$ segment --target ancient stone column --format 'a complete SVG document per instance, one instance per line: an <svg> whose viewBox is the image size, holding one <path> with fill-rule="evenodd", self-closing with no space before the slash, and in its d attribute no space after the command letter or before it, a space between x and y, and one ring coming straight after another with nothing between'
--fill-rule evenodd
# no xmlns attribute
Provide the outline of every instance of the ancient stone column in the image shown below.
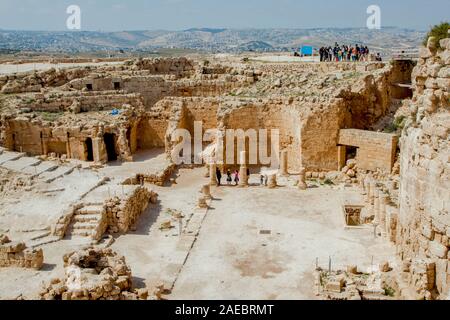
<svg viewBox="0 0 450 320"><path fill-rule="evenodd" d="M248 185L248 180L247 169L246 159L247 153L246 151L242 151L240 155L240 165L239 184L240 187L247 187Z"/></svg>
<svg viewBox="0 0 450 320"><path fill-rule="evenodd" d="M283 176L287 176L288 174L288 152L289 151L285 150L281 152L280 171L280 175Z"/></svg>
<svg viewBox="0 0 450 320"><path fill-rule="evenodd" d="M268 188L272 189L277 187L277 175L275 174L271 174L270 176L269 174L268 187Z"/></svg>
<svg viewBox="0 0 450 320"><path fill-rule="evenodd" d="M211 163L209 166L209 170L210 174L209 173L210 181L210 185L213 186L217 186L217 180L216 173L217 165L215 163Z"/></svg>
<svg viewBox="0 0 450 320"><path fill-rule="evenodd" d="M305 168L301 168L299 176L298 188L301 190L307 190L306 177L306 170Z"/></svg>
<svg viewBox="0 0 450 320"><path fill-rule="evenodd" d="M198 207L201 208L207 208L208 206L205 196L201 193L199 194L198 203Z"/></svg>
<svg viewBox="0 0 450 320"><path fill-rule="evenodd" d="M379 224L380 222L380 192L379 190L375 188L374 195L374 213L375 217L374 222L375 224Z"/></svg>
<svg viewBox="0 0 450 320"><path fill-rule="evenodd" d="M204 197L209 200L210 199L212 198L211 193L211 189L209 184L205 184L204 186L203 184L202 190L201 190Z"/></svg>
<svg viewBox="0 0 450 320"><path fill-rule="evenodd" d="M369 200L371 205L374 205L375 199L376 185L374 181L371 181L370 183L370 187Z"/></svg>
<svg viewBox="0 0 450 320"><path fill-rule="evenodd" d="M366 194L365 179L363 176L360 179L360 183L361 195L365 195Z"/></svg>
<svg viewBox="0 0 450 320"><path fill-rule="evenodd" d="M365 181L366 188L365 201L368 204L370 204L371 194L372 193L371 184L369 180L367 178Z"/></svg>
<svg viewBox="0 0 450 320"><path fill-rule="evenodd" d="M387 195L383 193L381 196L380 201L380 224L381 230L384 234L386 231L386 217L387 213L386 209L388 198L388 196Z"/></svg>

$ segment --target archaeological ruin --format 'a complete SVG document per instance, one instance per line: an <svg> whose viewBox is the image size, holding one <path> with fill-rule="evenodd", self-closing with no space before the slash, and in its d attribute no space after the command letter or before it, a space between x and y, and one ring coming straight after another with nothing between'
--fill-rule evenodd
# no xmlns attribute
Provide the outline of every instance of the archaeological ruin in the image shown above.
<svg viewBox="0 0 450 320"><path fill-rule="evenodd" d="M434 38L430 38L427 46L420 49L419 61L405 60L329 63L298 62L292 63L261 62L238 55L212 55L172 58L139 58L112 64L0 75L0 299L95 300L200 299L295 299L378 300L401 299L450 299L450 103L450 39L441 40L439 49ZM192 155L179 150L181 130L192 136ZM276 168L264 163L264 156L277 158ZM242 131L245 138L226 135L229 130ZM182 163L174 163L173 154L184 156ZM200 136L201 151L196 149L193 140ZM278 132L278 142L270 134ZM223 179L217 182L217 171Z"/></svg>

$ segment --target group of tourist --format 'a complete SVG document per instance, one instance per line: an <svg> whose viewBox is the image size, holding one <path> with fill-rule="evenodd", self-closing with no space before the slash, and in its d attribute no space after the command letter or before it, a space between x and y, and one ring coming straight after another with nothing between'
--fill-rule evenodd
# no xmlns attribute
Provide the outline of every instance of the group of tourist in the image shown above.
<svg viewBox="0 0 450 320"><path fill-rule="evenodd" d="M228 169L226 172L227 180L226 178L227 185L231 185L234 181L234 184L237 186L239 184L240 176L239 170L235 170L233 174L232 174L231 170ZM218 168L216 168L216 174L217 186L221 186L222 184L222 173L220 169ZM247 171L247 175L251 174L250 173L248 168Z"/></svg>
<svg viewBox="0 0 450 320"><path fill-rule="evenodd" d="M319 49L320 61L323 62L348 62L365 61L369 61L370 51L367 46L361 46L357 44L354 46L350 46L344 45L340 46L337 42L334 47L322 47ZM379 52L376 56L376 61L381 61L381 56Z"/></svg>
<svg viewBox="0 0 450 320"><path fill-rule="evenodd" d="M229 168L226 172L226 177L227 177L226 181L228 186L232 185L234 181L234 185L238 186L240 179L240 174L239 170L235 170L233 174ZM216 168L216 177L217 185L218 187L222 185L222 178L223 176L221 170L218 168ZM267 186L268 184L268 178L267 174L261 173L260 178L260 185L263 186ZM250 171L247 167L247 180L250 176Z"/></svg>

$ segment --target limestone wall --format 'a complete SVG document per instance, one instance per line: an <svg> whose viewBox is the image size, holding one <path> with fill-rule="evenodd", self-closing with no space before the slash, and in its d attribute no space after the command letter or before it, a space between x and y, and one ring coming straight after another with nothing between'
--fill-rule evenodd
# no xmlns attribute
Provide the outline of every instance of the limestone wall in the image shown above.
<svg viewBox="0 0 450 320"><path fill-rule="evenodd" d="M405 271L409 282L419 297L431 298L438 295L442 298L448 298L450 294L450 257L449 253L450 221L450 143L449 139L450 127L449 99L450 83L450 39L446 39L441 42L442 51L437 50L433 39L429 40L428 47L421 49L419 62L413 73L414 95L410 110L411 114L409 122L403 133L401 140L401 176L399 200L400 204L399 223L397 238L398 253L406 263Z"/></svg>
<svg viewBox="0 0 450 320"><path fill-rule="evenodd" d="M90 72L88 69L82 68L77 68L75 69L63 69L61 70L51 69L47 71L43 71L31 73L22 73L10 75L0 75L0 92L6 94L30 92L39 92L43 88L61 86L74 79L84 77Z"/></svg>
<svg viewBox="0 0 450 320"><path fill-rule="evenodd" d="M351 129L347 129L343 130L340 130L339 137L339 144L345 146L353 146L358 148L356 159L358 164L358 168L363 170L376 171L380 169L388 173L390 173L395 160L398 141L397 136L391 134Z"/></svg>
<svg viewBox="0 0 450 320"><path fill-rule="evenodd" d="M31 249L27 249L25 243L21 242L11 242L6 235L0 234L0 268L5 267L32 268L39 270L43 265L43 253L42 249L36 250Z"/></svg>
<svg viewBox="0 0 450 320"><path fill-rule="evenodd" d="M146 209L149 203L156 203L157 199L157 194L148 190L147 188L141 187L137 187L131 196L125 199L121 199L117 197L106 201L106 210L108 230L111 232L116 232L125 233L129 231L131 227L135 225L139 217Z"/></svg>
<svg viewBox="0 0 450 320"><path fill-rule="evenodd" d="M246 149L248 157L256 153L259 165L262 161L259 157L259 149L260 141L264 141L264 135L260 135L259 129L266 129L267 135L267 156L271 156L271 130L279 130L280 150L287 150L289 159L288 164L291 170L298 170L300 167L300 114L294 105L290 105L289 100L281 99L275 99L253 100L251 99L247 101L232 100L222 101L218 115L219 119L219 128L224 132L229 129L248 131L249 130L255 130L256 134L256 140L258 148L252 151L247 144ZM239 158L238 142L235 138L235 161L227 164L232 165L236 164ZM227 148L227 140L225 134L224 145L224 160L226 160ZM268 165L263 163L261 165Z"/></svg>
<svg viewBox="0 0 450 320"><path fill-rule="evenodd" d="M70 112L77 113L117 109L121 109L124 104L132 105L137 107L142 106L142 100L140 95L136 94L122 94L115 92L104 92L96 94L92 93L85 93L71 92L73 93L55 94L56 93L43 95L41 94L37 94L32 98L26 98L19 102L19 108L28 112L41 112L58 113L70 111Z"/></svg>

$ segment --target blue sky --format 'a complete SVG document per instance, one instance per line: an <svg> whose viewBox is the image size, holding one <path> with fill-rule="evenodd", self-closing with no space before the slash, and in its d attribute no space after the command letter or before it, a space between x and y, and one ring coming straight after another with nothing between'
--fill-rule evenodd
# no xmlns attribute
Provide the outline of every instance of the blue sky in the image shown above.
<svg viewBox="0 0 450 320"><path fill-rule="evenodd" d="M79 5L82 10L82 30L106 31L163 29L168 30L181 30L193 27L258 28L301 28L324 27L365 27L367 18L366 10L369 5L375 4L381 7L383 26L396 26L424 30L433 24L450 20L450 0L444 0L68 0L0 0L0 29L38 30L64 30L67 17L66 8L73 3Z"/></svg>

